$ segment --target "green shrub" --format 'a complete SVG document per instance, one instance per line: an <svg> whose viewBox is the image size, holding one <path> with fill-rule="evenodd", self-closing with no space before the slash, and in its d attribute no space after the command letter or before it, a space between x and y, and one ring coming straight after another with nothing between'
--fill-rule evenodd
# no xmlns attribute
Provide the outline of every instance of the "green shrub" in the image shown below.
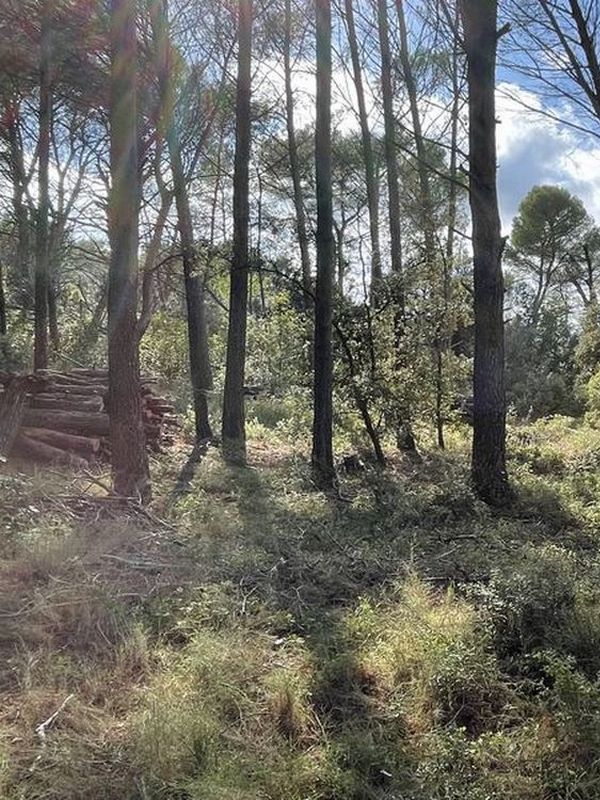
<svg viewBox="0 0 600 800"><path fill-rule="evenodd" d="M585 576L580 575L577 560L572 552L553 545L546 545L541 547L526 547L520 563L495 572L485 597L495 624L496 642L500 656L521 658L542 649L550 648L555 652L574 659L579 669L591 677L600 670L600 592L597 586L597 568L588 565Z"/></svg>
<svg viewBox="0 0 600 800"><path fill-rule="evenodd" d="M600 368L591 377L585 387L586 407L587 410L586 419L592 426L596 428L600 427Z"/></svg>
<svg viewBox="0 0 600 800"><path fill-rule="evenodd" d="M577 669L575 659L563 656L551 651L545 651L538 654L538 659L547 678L549 685L544 695L545 703L552 716L552 723L555 728L556 753L548 766L548 783L553 791L551 796L557 798L570 797L582 800L600 796L600 682L597 678L586 678Z"/></svg>
<svg viewBox="0 0 600 800"><path fill-rule="evenodd" d="M191 401L191 393L189 379L187 332L186 321L166 312L161 311L155 314L140 344L140 360L142 371L155 375L167 384L177 400L178 409L183 410Z"/></svg>
<svg viewBox="0 0 600 800"><path fill-rule="evenodd" d="M573 554L551 545L538 548L525 548L521 562L516 569L514 565L494 573L490 586L490 595L495 605L495 620L501 653L527 652L547 645L549 636L563 624L575 605L576 593L576 566Z"/></svg>

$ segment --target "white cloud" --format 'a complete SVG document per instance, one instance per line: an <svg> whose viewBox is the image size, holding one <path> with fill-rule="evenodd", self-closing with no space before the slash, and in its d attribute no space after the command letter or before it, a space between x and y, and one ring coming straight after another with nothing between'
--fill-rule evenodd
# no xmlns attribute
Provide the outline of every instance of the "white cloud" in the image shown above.
<svg viewBox="0 0 600 800"><path fill-rule="evenodd" d="M499 180L500 203L504 229L509 230L521 200L533 186L548 183L561 185L582 199L588 210L600 224L600 143L590 136L586 138L573 129L553 118L553 114L568 119L569 111L566 106L557 113L545 106L542 98L537 94L510 83L502 83L498 85L497 100Z"/></svg>

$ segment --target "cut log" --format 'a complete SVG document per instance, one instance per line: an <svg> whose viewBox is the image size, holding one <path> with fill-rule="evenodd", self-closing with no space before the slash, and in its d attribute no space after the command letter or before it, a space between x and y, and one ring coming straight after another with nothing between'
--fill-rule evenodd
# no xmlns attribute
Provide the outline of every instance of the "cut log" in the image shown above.
<svg viewBox="0 0 600 800"><path fill-rule="evenodd" d="M62 450L68 451L88 460L98 456L100 452L101 443L99 438L85 437L47 429L39 428L29 428L25 427L20 430L21 434L32 440L39 441Z"/></svg>
<svg viewBox="0 0 600 800"><path fill-rule="evenodd" d="M102 397L108 392L108 387L100 384L89 384L73 385L50 383L45 391L48 393L81 396L98 396Z"/></svg>
<svg viewBox="0 0 600 800"><path fill-rule="evenodd" d="M77 376L81 375L86 376L100 376L104 377L108 380L108 369L104 368L74 368L69 371L69 373Z"/></svg>
<svg viewBox="0 0 600 800"><path fill-rule="evenodd" d="M105 410L108 387L108 373L106 369L78 368L68 371L40 370L35 375L17 376L0 372L0 455L7 453L18 437L21 455L45 463L60 463L78 465L77 458L87 460L110 456L109 435L109 417ZM159 381L152 376L145 375L141 377L140 390L142 397L142 418L149 449L160 449L166 426L180 426L172 403L155 391ZM61 456L52 451L60 451L67 455Z"/></svg>
<svg viewBox="0 0 600 800"><path fill-rule="evenodd" d="M172 414L175 410L173 405L161 400L157 400L147 401L146 407L159 415L168 414Z"/></svg>
<svg viewBox="0 0 600 800"><path fill-rule="evenodd" d="M51 383L70 386L71 385L94 385L100 383L106 384L106 379L101 377L97 378L92 376L78 376L70 374L56 372L49 370L39 370L37 374L39 374Z"/></svg>
<svg viewBox="0 0 600 800"><path fill-rule="evenodd" d="M66 373L56 373L49 371L51 376L58 376L58 380L62 383L74 383L78 382L85 383L97 383L101 382L108 385L108 370L102 369L95 370L93 369L74 369ZM155 376L147 375L142 375L140 378L141 385L147 387L156 385L160 382Z"/></svg>
<svg viewBox="0 0 600 800"><path fill-rule="evenodd" d="M30 404L30 408L49 409L54 409L66 411L99 412L103 410L103 398L99 396L67 396L44 394L39 394L31 399Z"/></svg>
<svg viewBox="0 0 600 800"><path fill-rule="evenodd" d="M109 435L109 418L106 413L96 412L85 412L33 409L27 409L23 417L24 426L42 428L85 436L100 437Z"/></svg>
<svg viewBox="0 0 600 800"><path fill-rule="evenodd" d="M18 378L25 379L29 382L27 390L29 394L36 394L41 392L45 392L48 385L48 381L47 379L36 374L32 374L20 375L12 373L4 373L0 372L0 395L4 394L9 384L14 380Z"/></svg>
<svg viewBox="0 0 600 800"><path fill-rule="evenodd" d="M10 452L22 422L26 408L28 390L31 385L31 376L15 376L5 384L6 388L0 399L0 460L4 460Z"/></svg>
<svg viewBox="0 0 600 800"><path fill-rule="evenodd" d="M14 443L13 453L19 457L34 461L38 463L62 465L81 469L88 466L88 461L75 454L60 449L40 441L32 439L19 432Z"/></svg>

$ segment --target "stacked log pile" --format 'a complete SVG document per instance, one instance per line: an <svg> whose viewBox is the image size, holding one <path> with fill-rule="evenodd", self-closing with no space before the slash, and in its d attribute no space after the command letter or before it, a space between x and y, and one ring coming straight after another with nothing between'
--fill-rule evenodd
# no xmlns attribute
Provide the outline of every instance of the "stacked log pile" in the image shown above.
<svg viewBox="0 0 600 800"><path fill-rule="evenodd" d="M0 446L2 442L2 421L6 420L5 447L0 456L12 455L40 463L49 463L77 467L83 467L96 460L110 460L109 429L109 418L106 408L108 389L108 371L96 369L74 369L68 372L39 371L33 376L0 374ZM178 424L174 408L168 400L156 394L157 380L151 377L143 377L141 384L143 421L149 448L156 451L163 446L171 443Z"/></svg>

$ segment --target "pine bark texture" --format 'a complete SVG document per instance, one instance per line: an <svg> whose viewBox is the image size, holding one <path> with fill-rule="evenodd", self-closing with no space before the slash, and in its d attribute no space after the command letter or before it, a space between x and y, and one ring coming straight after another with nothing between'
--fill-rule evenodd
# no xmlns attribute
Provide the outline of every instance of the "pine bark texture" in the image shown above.
<svg viewBox="0 0 600 800"><path fill-rule="evenodd" d="M472 478L476 491L483 500L492 504L501 504L508 497L508 481L506 469L506 419L503 310L504 302L504 288L502 268L503 241L498 206L497 183L495 91L495 74L498 36L496 0L461 0L469 93L470 197L473 231L475 344L474 365L474 431L472 457Z"/></svg>
<svg viewBox="0 0 600 800"><path fill-rule="evenodd" d="M116 494L146 501L150 498L150 481L142 414L139 360L139 339L137 321L137 296L140 184L140 172L138 148L138 125L136 96L137 60L136 3L132 0L111 0L110 160L112 181L109 210L109 226L111 250L108 295L108 335L109 381L108 405L114 489Z"/></svg>
<svg viewBox="0 0 600 800"><path fill-rule="evenodd" d="M312 463L316 481L324 487L332 486L335 478L332 441L333 417L332 398L333 384L332 327L335 247L333 231L331 122L331 0L316 0L316 117L315 150L317 215L316 247L317 253L317 267L315 309L313 422Z"/></svg>
<svg viewBox="0 0 600 800"><path fill-rule="evenodd" d="M249 167L251 144L251 60L252 38L252 0L240 0L238 8L238 71L236 101L236 145L234 167L233 205L234 223L233 248L230 281L229 319L222 427L224 458L231 463L245 464L246 457L244 381L245 370L249 261Z"/></svg>

